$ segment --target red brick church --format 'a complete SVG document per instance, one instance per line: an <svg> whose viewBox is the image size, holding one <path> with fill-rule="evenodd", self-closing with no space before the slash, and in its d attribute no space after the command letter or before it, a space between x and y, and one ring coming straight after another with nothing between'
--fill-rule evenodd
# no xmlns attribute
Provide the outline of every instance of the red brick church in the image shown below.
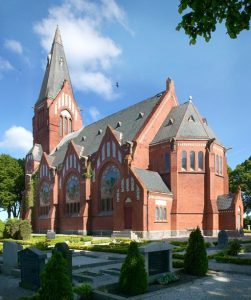
<svg viewBox="0 0 251 300"><path fill-rule="evenodd" d="M243 208L240 190L235 194L229 194L226 154L226 149L200 114L191 99L180 105L176 96L173 81L168 78L165 90L145 100L87 126L83 127L81 113L73 92L59 29L57 28L45 72L39 96L34 108L33 127L34 145L26 157L26 195L30 193L29 186L36 175L36 184L33 200L23 204L23 217L31 219L34 232L45 232L50 229L62 233L96 234L120 236L127 235L149 238L160 238L172 236L188 235L191 230L198 225L206 235L215 235L221 229L232 231L241 228L243 223Z"/></svg>

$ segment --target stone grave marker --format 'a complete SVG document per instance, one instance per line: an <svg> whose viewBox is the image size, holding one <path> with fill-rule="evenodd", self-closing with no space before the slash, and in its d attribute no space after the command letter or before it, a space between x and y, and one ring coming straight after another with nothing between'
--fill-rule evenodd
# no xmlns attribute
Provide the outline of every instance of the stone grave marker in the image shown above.
<svg viewBox="0 0 251 300"><path fill-rule="evenodd" d="M33 248L28 248L23 250L19 252L19 256L21 271L21 279L20 286L30 289L35 290L39 288L40 286L40 274L43 269L45 265L45 261L47 257L47 255L38 249L31 247Z"/></svg>
<svg viewBox="0 0 251 300"><path fill-rule="evenodd" d="M152 282L157 278L169 272L172 272L172 250L174 246L165 241L161 242L153 242L139 248L141 254L144 256L145 262L146 271L148 275L148 282Z"/></svg>
<svg viewBox="0 0 251 300"><path fill-rule="evenodd" d="M12 270L18 267L18 251L22 250L23 248L22 246L14 242L4 242L3 245L3 267L2 269L3 273L7 274L11 274Z"/></svg>
<svg viewBox="0 0 251 300"><path fill-rule="evenodd" d="M67 262L68 268L70 279L71 281L72 279L72 251L71 251L66 243L62 242L63 243L57 243L55 246L54 250L61 252L62 255Z"/></svg>
<svg viewBox="0 0 251 300"><path fill-rule="evenodd" d="M50 230L48 230L46 236L46 238L50 240L55 239L56 235L54 231Z"/></svg>
<svg viewBox="0 0 251 300"><path fill-rule="evenodd" d="M221 230L218 234L218 245L217 243L218 248L221 248L222 249L227 247L228 245L228 235L226 231L225 230Z"/></svg>

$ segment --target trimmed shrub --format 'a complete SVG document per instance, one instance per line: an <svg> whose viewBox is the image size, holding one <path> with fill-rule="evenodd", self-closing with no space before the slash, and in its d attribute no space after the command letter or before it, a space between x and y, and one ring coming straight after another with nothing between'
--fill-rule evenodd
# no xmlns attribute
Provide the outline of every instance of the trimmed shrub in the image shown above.
<svg viewBox="0 0 251 300"><path fill-rule="evenodd" d="M128 295L136 295L141 294L145 292L147 288L147 274L145 270L145 265L143 256L139 253L138 244L134 241L130 243L127 256L121 268L120 272L119 285L119 289L124 293Z"/></svg>
<svg viewBox="0 0 251 300"><path fill-rule="evenodd" d="M159 279L158 278L157 282L162 285L166 285L172 282L174 282L180 279L179 276L173 273L168 273L164 275Z"/></svg>
<svg viewBox="0 0 251 300"><path fill-rule="evenodd" d="M228 263L240 265L251 265L251 259L249 258L243 258L228 256L224 255L226 256L215 256L216 261L219 262L224 263Z"/></svg>
<svg viewBox="0 0 251 300"><path fill-rule="evenodd" d="M31 238L31 233L32 231L30 222L27 220L22 220L20 223L19 228L19 232L18 236L20 240L27 240Z"/></svg>
<svg viewBox="0 0 251 300"><path fill-rule="evenodd" d="M172 254L173 259L179 259L183 260L185 258L185 254L175 253Z"/></svg>
<svg viewBox="0 0 251 300"><path fill-rule="evenodd" d="M8 219L5 224L4 233L3 235L5 239L6 238L18 239L19 232L19 228L21 221L20 219L14 218L12 219Z"/></svg>
<svg viewBox="0 0 251 300"><path fill-rule="evenodd" d="M73 294L71 282L69 277L68 266L66 261L62 255L59 251L53 251L52 257L49 260L40 276L41 280L41 286L38 292L40 299L53 300L57 299L68 300L73 300Z"/></svg>
<svg viewBox="0 0 251 300"><path fill-rule="evenodd" d="M5 226L5 224L1 219L0 221L0 239L4 238L3 237L4 230Z"/></svg>
<svg viewBox="0 0 251 300"><path fill-rule="evenodd" d="M184 268L184 261L182 260L173 260L172 266L174 267L172 268Z"/></svg>
<svg viewBox="0 0 251 300"><path fill-rule="evenodd" d="M83 284L79 286L73 288L74 293L78 294L80 296L80 300L89 300L93 299L93 290L91 285L89 284Z"/></svg>
<svg viewBox="0 0 251 300"><path fill-rule="evenodd" d="M184 261L184 266L185 272L192 275L203 276L207 273L208 267L208 260L205 246L204 239L199 228L197 226L197 229L193 230L190 235Z"/></svg>
<svg viewBox="0 0 251 300"><path fill-rule="evenodd" d="M228 255L233 256L237 256L239 251L241 250L241 245L239 240L237 239L232 239L234 240L230 240L228 244L227 253Z"/></svg>

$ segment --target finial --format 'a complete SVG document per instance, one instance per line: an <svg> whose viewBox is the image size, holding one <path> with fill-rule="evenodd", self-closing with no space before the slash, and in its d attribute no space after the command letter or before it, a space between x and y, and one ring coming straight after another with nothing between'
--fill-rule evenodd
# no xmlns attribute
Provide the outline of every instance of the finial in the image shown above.
<svg viewBox="0 0 251 300"><path fill-rule="evenodd" d="M189 102L192 102L192 96L189 96Z"/></svg>

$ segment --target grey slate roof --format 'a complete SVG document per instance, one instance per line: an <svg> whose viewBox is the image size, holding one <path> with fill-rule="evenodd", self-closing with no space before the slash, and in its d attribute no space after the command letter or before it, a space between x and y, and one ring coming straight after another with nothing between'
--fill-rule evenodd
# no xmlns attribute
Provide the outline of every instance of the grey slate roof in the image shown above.
<svg viewBox="0 0 251 300"><path fill-rule="evenodd" d="M201 116L195 107L192 102L189 101L183 104L172 108L166 119L163 123L160 129L154 138L152 144L156 143L173 138L184 139L210 139L215 138L220 143L216 136L212 130L207 124L207 123L202 121L202 117Z"/></svg>
<svg viewBox="0 0 251 300"><path fill-rule="evenodd" d="M122 138L121 142L122 144L128 141L132 141L156 105L158 103L163 92L152 97L127 108L122 110L96 122L89 125L83 128L76 132L72 133L68 135L59 143L57 147L57 151L51 153L55 158L52 165L56 166L63 162L64 157L67 150L68 143L72 140L78 145L84 147L83 154L85 157L97 151L102 140L104 136L108 125L109 125L118 132L122 132ZM139 117L139 112L143 113L143 117ZM121 122L119 127L117 126L119 121ZM98 133L101 128L101 134ZM83 141L83 136L85 138Z"/></svg>
<svg viewBox="0 0 251 300"><path fill-rule="evenodd" d="M39 144L34 144L30 151L29 151L27 155L32 154L33 158L33 160L40 161L43 153L42 148L43 147Z"/></svg>
<svg viewBox="0 0 251 300"><path fill-rule="evenodd" d="M152 171L137 168L133 168L133 170L139 178L144 184L147 189L152 192L157 192L166 193L170 194L171 192L163 181L159 173Z"/></svg>
<svg viewBox="0 0 251 300"><path fill-rule="evenodd" d="M235 194L231 193L229 194L221 195L217 197L217 204L218 210L227 210L232 209L233 202L234 200Z"/></svg>
<svg viewBox="0 0 251 300"><path fill-rule="evenodd" d="M39 97L36 104L40 103L42 101L47 98L55 99L55 98L61 89L64 82L66 80L70 82L70 78L66 60L63 46L59 30L57 26L50 54L48 55L48 59L46 68L40 92Z"/></svg>

